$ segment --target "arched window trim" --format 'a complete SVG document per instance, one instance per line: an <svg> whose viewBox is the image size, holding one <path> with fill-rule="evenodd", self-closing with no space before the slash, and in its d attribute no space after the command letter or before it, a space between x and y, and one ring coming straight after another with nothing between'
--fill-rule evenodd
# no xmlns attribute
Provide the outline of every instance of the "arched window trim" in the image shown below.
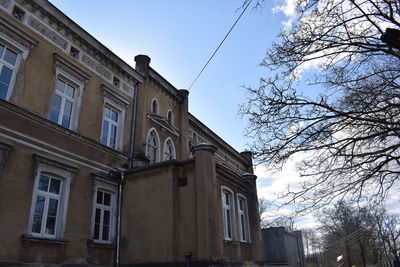
<svg viewBox="0 0 400 267"><path fill-rule="evenodd" d="M236 199L237 211L239 223L239 237L241 242L246 242L250 243L251 242L250 235L250 229L248 213L248 204L247 197L241 193L237 193ZM243 208L241 211L239 200L245 201L243 203ZM245 232L243 235L243 231Z"/></svg>
<svg viewBox="0 0 400 267"><path fill-rule="evenodd" d="M167 121L170 125L174 125L174 117L173 113L171 109L168 109L167 114ZM171 118L169 117L171 114Z"/></svg>
<svg viewBox="0 0 400 267"><path fill-rule="evenodd" d="M149 146L150 144L148 142L150 134L153 132L155 133L155 139L157 144L154 146L156 149L155 158L153 163L156 163L160 161L160 139L157 131L153 126L148 132L146 136L146 157L151 160L149 157L148 153L149 151ZM150 163L152 163L151 161Z"/></svg>
<svg viewBox="0 0 400 267"><path fill-rule="evenodd" d="M155 114L159 114L159 104L156 98L153 98L151 102L151 112ZM155 106L154 107L154 102L157 105Z"/></svg>
<svg viewBox="0 0 400 267"><path fill-rule="evenodd" d="M231 241L235 240L236 232L235 233L236 225L235 220L236 216L235 211L235 195L233 191L229 188L225 186L221 186L221 198L222 214L224 233L224 239L227 240ZM225 193L226 193L230 194L229 205L226 204L224 197L225 197ZM229 212L230 216L228 221L227 214L227 210L229 210Z"/></svg>
<svg viewBox="0 0 400 267"><path fill-rule="evenodd" d="M171 137L168 137L165 141L163 147L163 158L164 162L166 160L176 159L176 153L175 146L173 142ZM168 142L170 142L172 149L172 157L171 159L167 159L167 146Z"/></svg>

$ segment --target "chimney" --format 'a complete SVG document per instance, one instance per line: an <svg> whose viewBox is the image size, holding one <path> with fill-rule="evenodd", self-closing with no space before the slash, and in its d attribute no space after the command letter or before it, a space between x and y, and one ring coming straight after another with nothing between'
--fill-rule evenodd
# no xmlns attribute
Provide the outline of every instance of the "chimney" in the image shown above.
<svg viewBox="0 0 400 267"><path fill-rule="evenodd" d="M149 65L151 60L149 56L145 55L138 55L136 56L135 57L136 66L135 67L136 71L137 71L145 77L147 76L149 69Z"/></svg>

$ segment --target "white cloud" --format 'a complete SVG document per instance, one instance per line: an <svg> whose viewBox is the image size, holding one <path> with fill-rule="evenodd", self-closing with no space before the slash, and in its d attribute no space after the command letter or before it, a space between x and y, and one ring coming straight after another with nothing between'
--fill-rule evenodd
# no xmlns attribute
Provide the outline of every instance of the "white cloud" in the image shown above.
<svg viewBox="0 0 400 267"><path fill-rule="evenodd" d="M289 18L287 20L282 22L283 25L285 30L289 30L292 26L293 22L296 18L296 0L284 0L284 3L273 8L272 11L273 13L277 13L281 12Z"/></svg>

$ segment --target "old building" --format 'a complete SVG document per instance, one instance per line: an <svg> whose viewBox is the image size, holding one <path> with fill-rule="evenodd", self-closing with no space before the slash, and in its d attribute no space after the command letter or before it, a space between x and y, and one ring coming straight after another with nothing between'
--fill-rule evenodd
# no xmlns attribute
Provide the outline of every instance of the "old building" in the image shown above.
<svg viewBox="0 0 400 267"><path fill-rule="evenodd" d="M48 263L55 264L167 264L203 264L255 262L261 260L260 230L258 223L256 187L250 152L239 153L188 112L188 90L178 90L150 66L150 57L143 55L137 56L135 69L124 62L46 0L0 0L0 236L0 264Z"/></svg>

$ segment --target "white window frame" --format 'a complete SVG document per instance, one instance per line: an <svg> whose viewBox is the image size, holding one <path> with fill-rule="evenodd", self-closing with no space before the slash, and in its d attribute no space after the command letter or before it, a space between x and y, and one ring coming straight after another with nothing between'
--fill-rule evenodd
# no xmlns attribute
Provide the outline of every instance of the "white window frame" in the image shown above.
<svg viewBox="0 0 400 267"><path fill-rule="evenodd" d="M117 211L117 184L110 182L96 179L95 181L93 199L93 205L91 225L91 236L94 243L111 244L115 243L116 232L115 234ZM110 212L109 238L109 240L96 239L94 238L95 232L95 227L96 209L107 210L111 211ZM105 206L97 203L97 191L101 191L111 195L111 206ZM102 235L103 225L102 226L103 220L103 211L101 217L101 225L99 231L99 237Z"/></svg>
<svg viewBox="0 0 400 267"><path fill-rule="evenodd" d="M152 146L152 147L157 149L156 153L156 157L153 163L161 162L160 161L160 139L158 133L154 127L149 130L147 135L146 136L146 157L149 158L148 151L148 146ZM150 135L153 131L155 132L155 136L157 145L155 146L152 145L148 143L148 140ZM151 161L150 163L152 163Z"/></svg>
<svg viewBox="0 0 400 267"><path fill-rule="evenodd" d="M103 116L102 115L101 129L100 142L102 143L103 130L103 126L104 120L107 120L108 122L113 124L117 126L117 131L116 136L115 147L114 149L121 151L122 151L123 145L123 137L124 127L126 108L119 105L110 99L104 97ZM112 110L117 112L119 118L117 123L114 122L105 118L105 109L106 107ZM112 148L114 147L110 146L109 145L109 136L107 136L107 144L103 144Z"/></svg>
<svg viewBox="0 0 400 267"><path fill-rule="evenodd" d="M164 161L169 160L176 159L176 152L174 144L171 138L172 137L168 137L165 141L163 147L163 159ZM171 159L168 159L166 158L170 155L167 152L168 146L167 148L169 142L171 144L172 152Z"/></svg>
<svg viewBox="0 0 400 267"><path fill-rule="evenodd" d="M239 225L239 240L242 242L250 243L251 239L250 238L249 219L248 214L248 205L247 198L242 194L237 193L237 210ZM243 210L240 209L240 200L243 201ZM243 232L244 230L244 234L243 236Z"/></svg>
<svg viewBox="0 0 400 267"><path fill-rule="evenodd" d="M224 239L230 241L236 240L235 239L235 231L236 227L235 220L235 209L234 192L229 188L225 186L221 186L221 195L222 217L223 221ZM225 195L227 192L230 196L230 202L228 206L225 202ZM231 222L229 226L227 219L227 212L229 209L230 216L229 218ZM231 234L229 237L229 229Z"/></svg>
<svg viewBox="0 0 400 267"><path fill-rule="evenodd" d="M166 118L168 123L173 126L174 124L174 115L171 109L168 109ZM169 122L169 117L168 119L169 114L171 114L171 119Z"/></svg>
<svg viewBox="0 0 400 267"><path fill-rule="evenodd" d="M73 105L71 115L71 120L68 129L76 131L78 127L79 123L80 110L81 106L81 102L84 85L84 83L60 68L57 68L54 82L53 89L52 97L50 97L48 118L50 119L51 113L51 107L53 99L54 94L56 94L56 84L58 79L73 86L75 89L75 93L73 101ZM54 122L60 125L60 122ZM60 114L62 111L60 106L60 108ZM60 115L62 119L62 115Z"/></svg>
<svg viewBox="0 0 400 267"><path fill-rule="evenodd" d="M72 172L62 169L43 163L39 163L36 172L34 185L33 189L31 207L30 214L30 218L27 231L28 235L35 237L51 239L61 239L64 234L66 218L70 188L73 176ZM45 227L44 226L46 222L44 220L45 216L43 216L42 223L41 232L39 233L32 232L32 229L36 205L36 200L38 195L46 194L48 197L52 197L51 193L47 193L39 192L39 180L42 175L52 178L57 179L61 181L60 188L59 200L58 204L54 234L47 234L43 231ZM44 210L47 210L46 206Z"/></svg>
<svg viewBox="0 0 400 267"><path fill-rule="evenodd" d="M151 102L151 104L150 108L151 112L158 115L159 113L159 104L156 98L153 98ZM156 109L158 110L154 111L153 109L153 105L154 101L156 104Z"/></svg>
<svg viewBox="0 0 400 267"><path fill-rule="evenodd" d="M0 71L2 70L3 66L5 66L13 71L7 91L6 95L4 100L9 101L12 95L15 85L16 78L20 65L22 58L26 58L28 51L28 50L19 45L8 38L6 38L1 33L0 35L0 44L17 54L16 62L14 66L3 60L0 60Z"/></svg>

